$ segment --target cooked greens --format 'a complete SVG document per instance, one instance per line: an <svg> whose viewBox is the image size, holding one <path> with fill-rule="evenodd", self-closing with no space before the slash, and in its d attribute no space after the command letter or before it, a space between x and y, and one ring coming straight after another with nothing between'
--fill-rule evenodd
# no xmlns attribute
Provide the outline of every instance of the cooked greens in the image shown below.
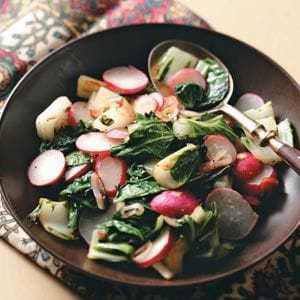
<svg viewBox="0 0 300 300"><path fill-rule="evenodd" d="M204 94L203 88L200 85L192 83L187 83L189 84L180 84L176 85L175 89L175 93L180 100L180 101L184 106L185 108L198 110L198 108L201 104Z"/></svg>
<svg viewBox="0 0 300 300"><path fill-rule="evenodd" d="M92 159L91 156L80 151L74 151L66 156L66 162L67 166L71 167L76 166L77 166L88 163L92 163Z"/></svg>
<svg viewBox="0 0 300 300"><path fill-rule="evenodd" d="M162 158L167 155L175 139L172 129L170 126L152 115L148 116L145 116L138 114L137 119L136 129L129 135L129 140L126 142L120 145L112 147L111 151L111 155L123 158L130 159L139 159L143 158L152 157Z"/></svg>
<svg viewBox="0 0 300 300"><path fill-rule="evenodd" d="M199 137L211 134L218 134L226 136L230 139L234 141L237 137L237 136L229 125L227 125L225 121L223 116L221 115L214 116L209 114L199 117L187 118L181 118L174 122L173 127L174 132L177 138L182 139L195 139Z"/></svg>

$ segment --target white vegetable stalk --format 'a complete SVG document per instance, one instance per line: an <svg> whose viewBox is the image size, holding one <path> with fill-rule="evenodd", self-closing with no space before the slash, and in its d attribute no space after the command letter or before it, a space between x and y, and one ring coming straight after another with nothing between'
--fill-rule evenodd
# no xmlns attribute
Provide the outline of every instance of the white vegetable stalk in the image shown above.
<svg viewBox="0 0 300 300"><path fill-rule="evenodd" d="M97 260L102 260L110 262L119 262L126 261L128 260L126 256L120 255L115 254L104 251L99 250L97 249L98 239L98 231L100 230L95 229L93 232L91 241L87 257L90 259Z"/></svg>
<svg viewBox="0 0 300 300"><path fill-rule="evenodd" d="M102 87L97 91L99 92L93 92L90 97L88 103L88 109L89 109L92 116L96 118L97 117L110 107L110 100L120 98L120 95L104 87Z"/></svg>
<svg viewBox="0 0 300 300"><path fill-rule="evenodd" d="M120 209L120 211L122 218L128 218L134 216L141 216L144 212L144 206L139 203L133 203L133 204L125 206Z"/></svg>
<svg viewBox="0 0 300 300"><path fill-rule="evenodd" d="M93 127L101 131L106 132L112 129L117 128L124 128L130 124L135 120L135 114L132 107L126 99L122 97L120 97L110 100L109 101L109 108L99 115L93 123Z"/></svg>
<svg viewBox="0 0 300 300"><path fill-rule="evenodd" d="M169 280L173 278L175 274L161 262L159 262L151 266L164 278L164 279Z"/></svg>
<svg viewBox="0 0 300 300"><path fill-rule="evenodd" d="M55 100L40 114L38 116L36 120L36 125L37 133L40 138L45 141L49 141L53 140L56 131L62 127L68 125L68 111L72 104L70 100L66 96L61 96Z"/></svg>
<svg viewBox="0 0 300 300"><path fill-rule="evenodd" d="M83 98L87 98L87 99L91 96L93 92L96 92L100 89L99 88L104 86L106 84L105 83L94 78L84 75L80 75L77 81L77 96Z"/></svg>
<svg viewBox="0 0 300 300"><path fill-rule="evenodd" d="M40 207L39 220L45 230L50 233L58 237L63 239L70 240L76 239L76 237L72 231L68 227L68 221L69 209L67 201L56 202L45 198L40 198L39 203Z"/></svg>
<svg viewBox="0 0 300 300"><path fill-rule="evenodd" d="M293 136L291 127L289 122L287 119L281 122L277 126L274 118L274 114L272 104L271 102L268 102L264 105L256 109L251 109L245 112L246 115L257 121L263 125L268 130L277 131L277 136L279 140L293 147ZM246 137L242 137L241 139L244 145L255 157L261 161L266 164L275 164L281 162L282 160L272 149L270 146L261 147L257 141L245 130L244 130Z"/></svg>
<svg viewBox="0 0 300 300"><path fill-rule="evenodd" d="M200 224L204 222L206 218L206 213L204 209L203 209L201 205L198 205L194 210L191 215L191 217L195 223L196 223Z"/></svg>
<svg viewBox="0 0 300 300"><path fill-rule="evenodd" d="M174 179L171 174L171 170L174 166L180 156L184 154L187 151L197 151L198 147L196 145L192 144L188 144L188 145L181 149L171 154L158 162L154 167L153 172L153 176L158 183L162 186L170 189L174 189L178 188L184 184L186 182L179 182L175 180Z"/></svg>

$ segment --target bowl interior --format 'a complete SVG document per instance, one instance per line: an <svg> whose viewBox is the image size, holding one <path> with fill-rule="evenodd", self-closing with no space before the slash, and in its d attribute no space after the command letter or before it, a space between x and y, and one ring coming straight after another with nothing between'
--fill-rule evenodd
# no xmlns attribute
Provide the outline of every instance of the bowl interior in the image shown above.
<svg viewBox="0 0 300 300"><path fill-rule="evenodd" d="M28 182L26 174L29 163L37 155L39 142L36 136L34 121L36 117L52 100L61 95L68 95L73 101L77 100L76 91L76 80L81 73L99 78L104 70L114 66L131 64L146 71L148 55L153 46L166 39L184 39L198 44L216 54L227 66L232 74L235 86L233 100L242 93L250 91L259 94L267 101L272 100L277 119L290 118L295 128L296 132L300 132L300 95L299 88L284 71L269 59L254 49L238 41L217 33L185 26L162 25L144 25L123 27L91 35L69 44L54 53L33 68L13 92L6 110L2 117L0 131L0 163L1 185L6 203L13 214L29 235L50 252L74 268L93 276L129 284L153 286L173 286L188 285L216 279L233 273L249 266L260 259L280 245L294 230L300 218L300 204L299 197L300 191L299 178L293 171L285 167L280 168L282 183L281 192L269 201L268 209L251 235L242 251L237 255L224 262L213 264L208 268L193 264L187 265L185 273L171 281L165 281L151 271L139 270L135 267L121 268L100 262L91 261L86 258L87 248L82 242L64 242L48 234L39 225L29 226L24 217L36 206L39 196L52 192L32 187Z"/></svg>

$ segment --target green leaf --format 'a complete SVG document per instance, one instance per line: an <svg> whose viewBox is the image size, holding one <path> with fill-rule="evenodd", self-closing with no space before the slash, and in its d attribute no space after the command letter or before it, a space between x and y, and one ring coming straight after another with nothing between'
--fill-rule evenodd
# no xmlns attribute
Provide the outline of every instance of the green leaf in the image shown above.
<svg viewBox="0 0 300 300"><path fill-rule="evenodd" d="M228 92L229 88L229 75L227 71L220 66L216 61L207 58L201 61L201 65L205 65L205 72L207 84L207 89L204 96L203 101L198 105L198 110L205 110L215 106L221 102L224 98Z"/></svg>
<svg viewBox="0 0 300 300"><path fill-rule="evenodd" d="M170 171L172 176L175 181L182 183L186 183L194 172L199 166L201 159L200 154L198 148L194 149L185 151L184 153L179 156L176 162Z"/></svg>
<svg viewBox="0 0 300 300"><path fill-rule="evenodd" d="M76 166L82 165L88 163L92 163L92 159L89 155L84 153L80 151L74 151L66 156L66 160L67 166L71 167Z"/></svg>
<svg viewBox="0 0 300 300"><path fill-rule="evenodd" d="M203 88L199 85L193 83L189 83L187 84L180 84L176 85L175 89L175 93L178 97L181 103L187 108L197 110L198 106L201 102L203 98Z"/></svg>
<svg viewBox="0 0 300 300"><path fill-rule="evenodd" d="M70 152L75 150L76 149L75 142L77 137L82 134L92 131L91 124L85 123L81 121L80 121L75 129L75 130L71 127L70 126L62 127L55 135L54 139L51 141L47 142L43 142L40 146L40 152L42 152L51 149L55 149L61 151L65 153L70 153Z"/></svg>
<svg viewBox="0 0 300 300"><path fill-rule="evenodd" d="M193 139L203 136L211 134L218 134L226 136L230 139L234 141L237 137L233 130L226 123L222 115L213 116L208 114L203 117L184 118L180 118L177 122L179 122L181 126L186 126L186 131L185 129L186 134L177 135L178 138Z"/></svg>
<svg viewBox="0 0 300 300"><path fill-rule="evenodd" d="M127 173L128 174L130 178L129 181L132 182L141 180L151 178L151 177L147 171L145 170L144 165L140 164L134 163L128 168Z"/></svg>
<svg viewBox="0 0 300 300"><path fill-rule="evenodd" d="M90 176L91 178L92 170L84 175L76 179L71 183L63 190L60 193L61 196L70 197L71 197L75 194L79 194L85 196L87 196L90 191L92 190Z"/></svg>
<svg viewBox="0 0 300 300"><path fill-rule="evenodd" d="M69 202L69 218L68 225L67 225L70 230L75 231L77 230L77 228L79 217L81 207L75 202Z"/></svg>
<svg viewBox="0 0 300 300"><path fill-rule="evenodd" d="M144 158L149 157L153 157L162 158L166 156L170 150L170 148L175 139L174 135L171 129L168 125L152 115L148 116L137 115L137 127L130 135L128 141L118 146L112 147L111 151L111 155L123 158L130 159Z"/></svg>
<svg viewBox="0 0 300 300"><path fill-rule="evenodd" d="M97 229L103 229L106 231L107 231L111 228L113 228L122 233L126 233L126 234L135 236L139 238L142 242L144 240L144 236L143 235L139 229L133 226L122 221L116 220L111 220L103 224L97 226Z"/></svg>
<svg viewBox="0 0 300 300"><path fill-rule="evenodd" d="M127 201L127 200L144 197L157 194L167 189L163 187L162 187L153 179L149 180L148 180L133 182L129 182L119 189L118 194L114 201L115 202Z"/></svg>

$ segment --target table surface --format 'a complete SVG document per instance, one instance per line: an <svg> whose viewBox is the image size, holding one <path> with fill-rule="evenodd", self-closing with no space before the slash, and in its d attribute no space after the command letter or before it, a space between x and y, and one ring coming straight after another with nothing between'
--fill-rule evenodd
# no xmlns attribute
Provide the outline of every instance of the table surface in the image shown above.
<svg viewBox="0 0 300 300"><path fill-rule="evenodd" d="M213 26L215 30L228 34L245 42L264 52L276 61L290 73L296 81L300 83L299 52L300 54L300 20L299 16L300 6L300 0L289 0L285 1L275 0L266 0L262 1L258 0L247 1L233 0L212 0L208 1L190 0L178 0L203 17ZM51 276L24 257L17 251L0 239L0 256L1 274L0 287L2 299L41 299L45 300L50 299L78 299L79 297Z"/></svg>

